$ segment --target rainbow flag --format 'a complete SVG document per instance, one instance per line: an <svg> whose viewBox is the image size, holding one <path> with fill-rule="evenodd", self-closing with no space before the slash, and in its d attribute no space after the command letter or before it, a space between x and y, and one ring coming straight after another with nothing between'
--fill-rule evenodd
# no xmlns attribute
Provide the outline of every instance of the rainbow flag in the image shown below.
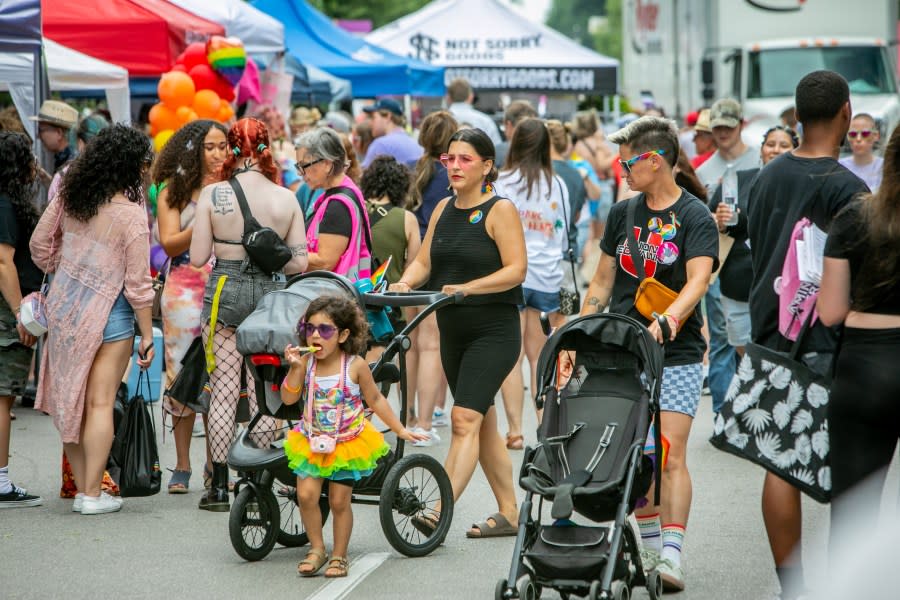
<svg viewBox="0 0 900 600"><path fill-rule="evenodd" d="M380 284L385 280L386 272L390 265L393 256L388 256L388 259L378 267L378 269L371 274L370 279L372 283L374 289L377 289Z"/></svg>

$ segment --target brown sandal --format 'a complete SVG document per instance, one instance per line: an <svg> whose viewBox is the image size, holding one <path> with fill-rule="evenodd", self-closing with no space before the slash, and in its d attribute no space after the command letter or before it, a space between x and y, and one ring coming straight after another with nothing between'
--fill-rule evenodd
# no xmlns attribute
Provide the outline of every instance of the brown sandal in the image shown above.
<svg viewBox="0 0 900 600"><path fill-rule="evenodd" d="M315 575L324 566L327 561L327 557L324 549L310 549L307 553L305 559L299 562L297 568L299 576L309 577ZM309 565L313 569L306 571L301 569L301 567ZM310 560L311 555L314 559Z"/></svg>
<svg viewBox="0 0 900 600"><path fill-rule="evenodd" d="M333 578L346 577L349 569L349 562L343 557L332 556L328 563L325 573L325 578Z"/></svg>
<svg viewBox="0 0 900 600"><path fill-rule="evenodd" d="M506 438L506 445L507 449L512 450L520 450L524 449L524 435L514 435L507 433Z"/></svg>

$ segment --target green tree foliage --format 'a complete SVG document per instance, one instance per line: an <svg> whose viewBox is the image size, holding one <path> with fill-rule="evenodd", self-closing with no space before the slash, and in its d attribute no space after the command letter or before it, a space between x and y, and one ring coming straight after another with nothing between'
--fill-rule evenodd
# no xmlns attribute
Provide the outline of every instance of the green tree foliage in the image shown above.
<svg viewBox="0 0 900 600"><path fill-rule="evenodd" d="M604 26L594 33L594 48L600 53L622 60L623 40L622 0L606 0L606 11L607 20Z"/></svg>
<svg viewBox="0 0 900 600"><path fill-rule="evenodd" d="M431 0L309 0L312 6L332 18L343 19L367 19L373 21L373 28L377 28L394 21L425 6Z"/></svg>
<svg viewBox="0 0 900 600"><path fill-rule="evenodd" d="M591 16L601 16L605 14L611 0L553 0L546 22L547 25L587 47L594 48L596 41L587 28Z"/></svg>

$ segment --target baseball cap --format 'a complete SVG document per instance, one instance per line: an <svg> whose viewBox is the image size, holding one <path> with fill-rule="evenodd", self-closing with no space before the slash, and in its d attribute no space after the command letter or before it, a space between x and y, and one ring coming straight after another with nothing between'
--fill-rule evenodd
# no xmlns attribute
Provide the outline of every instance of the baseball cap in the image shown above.
<svg viewBox="0 0 900 600"><path fill-rule="evenodd" d="M403 108L398 101L388 98L384 98L376 101L375 103L364 108L363 111L367 113L372 113L384 110L392 113L398 116L403 116Z"/></svg>
<svg viewBox="0 0 900 600"><path fill-rule="evenodd" d="M46 100L42 104L36 117L29 117L29 120L47 123L67 129L75 127L78 123L78 111L74 108L64 102L53 100Z"/></svg>
<svg viewBox="0 0 900 600"><path fill-rule="evenodd" d="M733 99L725 98L715 102L710 110L710 128L720 127L735 128L739 126L743 120L742 111L740 103Z"/></svg>
<svg viewBox="0 0 900 600"><path fill-rule="evenodd" d="M696 122L694 126L694 130L702 132L711 133L710 118L710 109L702 109L699 113Z"/></svg>

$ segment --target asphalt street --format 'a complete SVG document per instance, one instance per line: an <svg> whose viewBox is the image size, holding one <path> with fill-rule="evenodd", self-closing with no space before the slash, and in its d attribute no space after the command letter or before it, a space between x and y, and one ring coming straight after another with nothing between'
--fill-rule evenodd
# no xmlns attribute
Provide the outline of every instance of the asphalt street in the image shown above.
<svg viewBox="0 0 900 600"><path fill-rule="evenodd" d="M304 549L278 547L260 562L246 562L232 550L227 529L228 513L209 513L196 509L202 490L203 439L194 439L192 450L194 473L189 494L128 498L121 513L88 517L71 512L71 500L58 499L61 444L49 417L18 406L13 427L11 473L13 480L46 499L42 507L0 511L0 598L230 598L399 599L492 598L497 580L506 576L512 555L513 539L471 540L464 537L467 526L497 510L480 469L456 506L452 527L444 545L426 558L408 559L393 551L383 535L376 507L354 506L355 523L351 545L350 579L299 578L295 571ZM694 484L693 508L685 542L687 591L669 597L681 600L769 600L778 591L759 508L763 471L716 449L707 442L712 430L710 402L705 396L690 439L689 462ZM804 499L804 556L809 587L825 581L828 508ZM164 441L158 428L162 466L174 465L174 444L169 434ZM441 429L444 440L434 448L416 449L442 460L449 445L449 430ZM884 501L885 507L896 507L897 470L889 478ZM528 431L534 432L534 411L526 411ZM517 473L522 452L513 452L514 466ZM633 598L647 598L647 591L636 590ZM536 437L530 432L525 441L533 443ZM559 597L549 590L543 598Z"/></svg>

